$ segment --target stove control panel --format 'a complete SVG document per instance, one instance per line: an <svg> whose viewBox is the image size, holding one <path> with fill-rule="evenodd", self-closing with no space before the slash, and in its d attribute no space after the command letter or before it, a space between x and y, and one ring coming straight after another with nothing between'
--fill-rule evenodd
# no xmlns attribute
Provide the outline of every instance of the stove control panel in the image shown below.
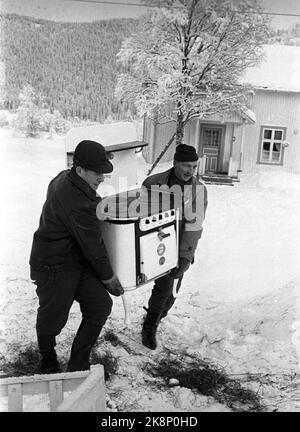
<svg viewBox="0 0 300 432"><path fill-rule="evenodd" d="M175 219L175 211L176 210L172 209L151 216L145 217L147 218L142 218L139 223L139 227L141 231L146 231L166 224L174 221Z"/></svg>

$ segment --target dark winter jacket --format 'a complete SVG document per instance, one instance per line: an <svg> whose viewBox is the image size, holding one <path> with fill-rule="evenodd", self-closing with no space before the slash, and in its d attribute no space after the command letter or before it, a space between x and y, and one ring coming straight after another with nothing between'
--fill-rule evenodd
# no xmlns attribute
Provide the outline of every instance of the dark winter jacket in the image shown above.
<svg viewBox="0 0 300 432"><path fill-rule="evenodd" d="M112 277L113 273L101 234L99 221L96 216L96 207L101 199L89 185L72 169L63 171L56 176L49 184L46 201L43 207L40 219L39 227L34 234L30 260L30 265L37 269L47 266L55 266L51 268L70 269L88 262L95 271L100 280L106 280Z"/></svg>
<svg viewBox="0 0 300 432"><path fill-rule="evenodd" d="M184 188L182 211L180 213L180 228L179 253L179 257L186 258L192 263L194 259L194 254L197 247L198 241L201 237L203 229L202 225L204 220L207 206L207 190L204 184L199 181L196 177L192 177L189 188ZM150 188L153 186L164 187L169 188L176 184L176 178L174 174L174 167L168 170L151 176L144 180L143 186ZM177 184L180 185L180 183L177 179Z"/></svg>

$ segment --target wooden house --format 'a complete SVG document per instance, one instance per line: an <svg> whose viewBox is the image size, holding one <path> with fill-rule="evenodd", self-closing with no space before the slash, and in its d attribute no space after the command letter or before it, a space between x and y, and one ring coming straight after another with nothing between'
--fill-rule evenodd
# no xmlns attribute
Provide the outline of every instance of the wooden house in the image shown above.
<svg viewBox="0 0 300 432"><path fill-rule="evenodd" d="M253 84L255 91L250 102L249 109L242 112L234 112L205 119L194 118L186 125L184 133L184 142L196 147L200 157L199 164L199 174L207 178L225 177L229 179L238 180L241 173L253 173L263 170L274 170L300 174L300 47L279 45L265 45L265 60L258 66L248 69L243 77L241 82ZM175 121L155 123L145 118L144 125L143 141L150 143L148 147L144 149L144 157L148 163L154 162L175 130ZM174 144L162 157L163 162L171 161L174 153Z"/></svg>

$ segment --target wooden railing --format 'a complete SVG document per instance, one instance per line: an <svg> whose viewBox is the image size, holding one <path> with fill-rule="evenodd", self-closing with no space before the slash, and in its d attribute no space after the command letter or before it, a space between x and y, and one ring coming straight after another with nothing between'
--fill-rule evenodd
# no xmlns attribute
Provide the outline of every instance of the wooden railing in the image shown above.
<svg viewBox="0 0 300 432"><path fill-rule="evenodd" d="M105 383L104 378L104 369L102 365L91 366L91 371L68 372L56 374L38 375L8 378L0 379L0 395L3 397L8 397L8 412L23 412L23 395L49 394L50 406L50 411L65 411L69 412L74 411L78 412L95 411L102 412L106 411ZM72 391L72 393L64 399L64 392Z"/></svg>

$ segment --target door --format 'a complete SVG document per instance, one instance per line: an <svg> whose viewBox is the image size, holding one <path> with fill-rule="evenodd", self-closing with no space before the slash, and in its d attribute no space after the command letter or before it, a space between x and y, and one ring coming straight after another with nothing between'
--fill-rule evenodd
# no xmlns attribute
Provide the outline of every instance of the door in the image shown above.
<svg viewBox="0 0 300 432"><path fill-rule="evenodd" d="M214 173L218 171L219 163L220 152L222 140L223 127L213 126L202 126L201 131L201 135L202 155L207 157L206 158L205 172L210 172Z"/></svg>

